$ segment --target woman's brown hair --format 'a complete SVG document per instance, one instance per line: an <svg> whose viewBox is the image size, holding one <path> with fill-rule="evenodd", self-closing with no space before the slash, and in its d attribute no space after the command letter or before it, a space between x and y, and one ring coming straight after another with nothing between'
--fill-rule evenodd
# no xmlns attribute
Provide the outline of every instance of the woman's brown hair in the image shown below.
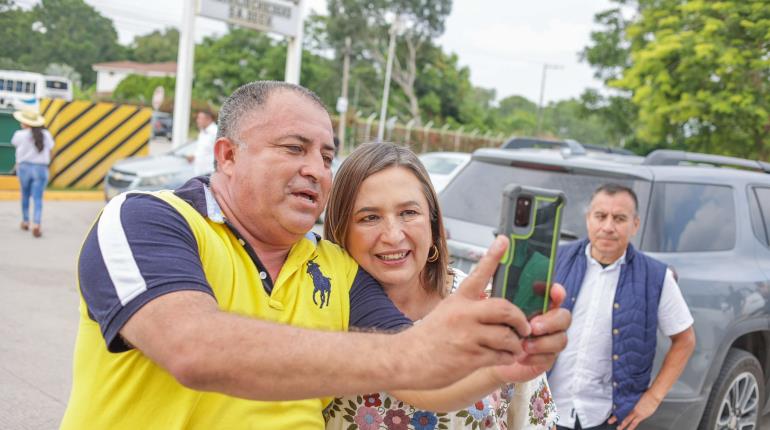
<svg viewBox="0 0 770 430"><path fill-rule="evenodd" d="M358 147L342 164L336 174L326 210L324 226L324 238L346 248L347 235L356 199L361 185L365 179L374 174L392 167L400 167L411 171L422 185L422 190L428 204L432 240L429 255L433 254L433 245L438 249L438 258L432 262L426 261L426 265L421 273L420 278L423 288L429 291L434 290L444 297L448 291L446 287L449 259L444 226L437 196L425 168L418 158L410 149L390 143L365 143Z"/></svg>

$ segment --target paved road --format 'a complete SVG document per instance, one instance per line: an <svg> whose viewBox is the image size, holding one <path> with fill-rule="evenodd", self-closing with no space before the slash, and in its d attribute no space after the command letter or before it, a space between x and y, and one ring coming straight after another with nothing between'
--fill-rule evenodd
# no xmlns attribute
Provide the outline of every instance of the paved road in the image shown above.
<svg viewBox="0 0 770 430"><path fill-rule="evenodd" d="M13 201L0 201L0 220L2 243L0 247L0 310L0 423L1 429L48 429L57 428L68 398L71 378L71 357L77 325L78 296L75 287L75 260L83 235L101 207L102 202L44 202L43 237L38 239L18 228L20 219L18 203Z"/></svg>
<svg viewBox="0 0 770 430"><path fill-rule="evenodd" d="M102 202L69 202L51 201L45 202L43 222L44 234L40 240L18 229L19 215L18 203L13 201L0 201L0 289L0 373L0 429L50 429L58 427L68 399L71 377L72 352L77 326L79 298L75 286L76 257L83 237L101 207ZM770 429L770 416L765 416L760 429Z"/></svg>

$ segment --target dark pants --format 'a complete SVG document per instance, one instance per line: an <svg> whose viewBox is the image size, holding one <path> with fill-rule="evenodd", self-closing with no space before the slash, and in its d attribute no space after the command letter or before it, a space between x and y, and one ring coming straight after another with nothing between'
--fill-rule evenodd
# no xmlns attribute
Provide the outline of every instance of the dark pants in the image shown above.
<svg viewBox="0 0 770 430"><path fill-rule="evenodd" d="M576 417L574 430L614 430L617 428L617 424L609 424L606 422L596 426L588 428L582 427L580 423L578 418ZM557 424L557 430L571 430L566 427L558 426Z"/></svg>

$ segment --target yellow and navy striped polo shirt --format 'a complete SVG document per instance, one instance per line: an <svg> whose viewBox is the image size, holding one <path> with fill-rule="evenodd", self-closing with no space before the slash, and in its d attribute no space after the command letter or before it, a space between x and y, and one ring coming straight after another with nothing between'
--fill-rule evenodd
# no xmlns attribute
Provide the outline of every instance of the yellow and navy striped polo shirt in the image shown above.
<svg viewBox="0 0 770 430"><path fill-rule="evenodd" d="M75 350L73 384L70 400L62 424L63 429L101 428L118 429L154 428L171 429L258 428L323 428L322 409L333 399L327 398L280 402L263 402L240 399L218 393L194 391L181 385L171 375L121 340L119 332L130 316L145 304L161 295L184 290L199 290L212 295L222 310L265 320L309 328L342 331L350 327L394 329L410 323L388 299L379 285L338 246L309 234L293 246L276 280L271 279L254 251L225 219L208 188L207 177L193 179L175 192L131 193L117 196L107 205L87 236L79 256L80 322Z"/></svg>

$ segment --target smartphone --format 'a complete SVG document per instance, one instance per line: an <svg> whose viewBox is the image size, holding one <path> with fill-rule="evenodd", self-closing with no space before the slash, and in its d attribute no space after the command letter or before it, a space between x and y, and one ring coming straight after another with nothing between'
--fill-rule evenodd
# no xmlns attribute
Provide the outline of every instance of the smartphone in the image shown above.
<svg viewBox="0 0 770 430"><path fill-rule="evenodd" d="M550 291L557 248L560 235L561 219L566 199L562 191L545 189L514 184L509 184L504 189L498 233L509 237L510 244L495 274L492 287L492 296L505 298L519 307L529 319L548 310Z"/></svg>

